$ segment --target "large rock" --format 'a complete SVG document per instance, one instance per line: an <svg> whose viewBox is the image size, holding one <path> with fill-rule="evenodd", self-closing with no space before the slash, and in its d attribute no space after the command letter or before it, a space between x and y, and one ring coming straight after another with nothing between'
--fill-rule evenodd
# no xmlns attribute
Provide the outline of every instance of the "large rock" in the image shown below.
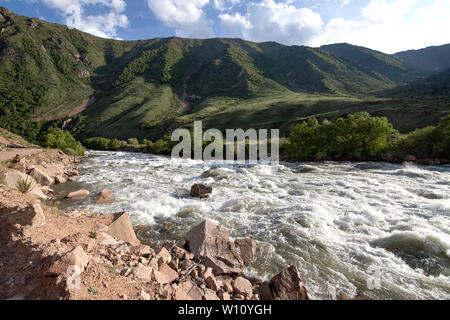
<svg viewBox="0 0 450 320"><path fill-rule="evenodd" d="M191 187L191 191L190 194L192 197L203 198L208 198L211 193L212 193L212 189L211 187L207 187L201 184L195 184Z"/></svg>
<svg viewBox="0 0 450 320"><path fill-rule="evenodd" d="M233 282L233 289L235 294L240 294L246 297L251 297L253 293L253 289L252 285L249 280L246 279L242 277L237 277Z"/></svg>
<svg viewBox="0 0 450 320"><path fill-rule="evenodd" d="M306 289L300 277L299 272L296 266L294 265L283 271L277 275L273 277L271 281L273 290L272 292L275 300L309 300L308 294Z"/></svg>
<svg viewBox="0 0 450 320"><path fill-rule="evenodd" d="M48 174L44 168L34 167L29 171L29 175L34 178L36 182L43 186L50 186L54 183L54 179L48 175Z"/></svg>
<svg viewBox="0 0 450 320"><path fill-rule="evenodd" d="M125 242L129 243L134 246L140 245L140 241L137 238L133 229L131 222L127 213L118 213L113 215L113 221L108 227L106 233L118 240L121 240Z"/></svg>
<svg viewBox="0 0 450 320"><path fill-rule="evenodd" d="M154 273L154 280L160 284L161 285L172 283L174 281L178 279L178 273L171 268L167 265L163 264L159 267L159 271L155 270Z"/></svg>
<svg viewBox="0 0 450 320"><path fill-rule="evenodd" d="M242 273L243 262L233 242L230 241L229 237L229 233L225 228L218 226L209 220L206 220L186 234L185 239L186 243L185 245L188 250L207 267L211 267L216 275L224 274L237 275L243 274Z"/></svg>
<svg viewBox="0 0 450 320"><path fill-rule="evenodd" d="M261 298L261 300L269 301L274 299L271 287L270 286L270 282L266 281L265 280L258 288L259 294Z"/></svg>
<svg viewBox="0 0 450 320"><path fill-rule="evenodd" d="M135 278L146 283L151 282L153 273L155 271L150 267L148 267L141 264L139 264L133 271Z"/></svg>
<svg viewBox="0 0 450 320"><path fill-rule="evenodd" d="M57 175L55 178L55 183L58 184L65 184L67 181L68 180L61 175Z"/></svg>
<svg viewBox="0 0 450 320"><path fill-rule="evenodd" d="M77 247L63 255L63 256L54 262L47 272L45 276L58 276L63 274L67 275L71 275L71 268L75 268L81 273L83 273L89 263L89 257L84 251L81 246L77 246Z"/></svg>
<svg viewBox="0 0 450 320"><path fill-rule="evenodd" d="M413 155L407 155L404 157L404 161L409 162L417 162L417 157Z"/></svg>
<svg viewBox="0 0 450 320"><path fill-rule="evenodd" d="M13 208L8 210L8 222L13 225L18 224L24 226L28 225L34 228L42 228L45 224L45 217L42 208L39 203L35 203L30 205L27 207L22 209L18 208Z"/></svg>
<svg viewBox="0 0 450 320"><path fill-rule="evenodd" d="M77 190L79 191L72 192L67 195L66 198L70 199L77 198L83 198L89 196L90 192L87 190Z"/></svg>
<svg viewBox="0 0 450 320"><path fill-rule="evenodd" d="M39 186L33 178L26 174L17 170L9 170L4 173L4 184L9 187L21 191L19 187L20 180L31 184L30 189L26 193L40 199L46 200L48 198L41 190Z"/></svg>
<svg viewBox="0 0 450 320"><path fill-rule="evenodd" d="M256 258L256 249L257 247L255 242L251 239L239 239L235 241L235 243L236 247L245 265L249 265L249 264L253 263Z"/></svg>
<svg viewBox="0 0 450 320"><path fill-rule="evenodd" d="M98 200L97 199L96 204L111 204L115 202L116 201L114 196L110 190L106 189L100 192Z"/></svg>

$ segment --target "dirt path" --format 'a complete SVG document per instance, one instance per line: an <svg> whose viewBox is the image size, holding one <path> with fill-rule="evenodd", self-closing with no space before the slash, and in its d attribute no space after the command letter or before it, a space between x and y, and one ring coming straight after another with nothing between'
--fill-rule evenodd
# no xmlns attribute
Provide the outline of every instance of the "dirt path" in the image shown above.
<svg viewBox="0 0 450 320"><path fill-rule="evenodd" d="M42 149L32 148L26 148L22 149L17 149L5 151L1 151L0 154L0 162L8 161L13 159L16 155L19 155L19 157L25 156L33 154L37 154L43 152L43 150Z"/></svg>

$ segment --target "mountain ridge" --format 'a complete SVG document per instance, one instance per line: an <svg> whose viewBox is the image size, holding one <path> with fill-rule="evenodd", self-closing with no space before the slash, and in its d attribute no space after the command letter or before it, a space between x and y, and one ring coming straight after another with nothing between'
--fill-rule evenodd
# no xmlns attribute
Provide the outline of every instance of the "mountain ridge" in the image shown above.
<svg viewBox="0 0 450 320"><path fill-rule="evenodd" d="M335 116L356 108L369 109L377 95L423 77L414 69L410 69L398 58L361 47L346 45L347 50L361 58L350 57L328 46L319 49L303 46L286 46L273 42L256 43L240 39L183 39L178 37L158 38L146 40L125 41L99 38L69 27L17 15L5 8L0 8L0 62L3 67L0 71L0 125L14 132L30 130L39 131L43 124L29 122L33 119L53 120L67 117L78 118L68 127L82 138L94 136L152 138L160 136L179 126L186 126L196 120L203 119L207 126L216 126L221 129L231 125L239 112L239 121L234 122L245 127L280 127L285 133L297 121L314 114ZM95 101L86 108L79 108L87 101ZM385 100L376 100L375 105L384 106ZM83 112L77 116L73 113L78 109Z"/></svg>

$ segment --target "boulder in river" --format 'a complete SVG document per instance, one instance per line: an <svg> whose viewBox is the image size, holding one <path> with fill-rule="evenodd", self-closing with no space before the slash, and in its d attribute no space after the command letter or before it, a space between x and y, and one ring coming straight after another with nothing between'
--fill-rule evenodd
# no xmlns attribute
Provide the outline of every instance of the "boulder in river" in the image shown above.
<svg viewBox="0 0 450 320"><path fill-rule="evenodd" d="M205 186L201 184L195 184L191 187L191 191L190 194L192 197L203 198L208 198L209 196L212 192L212 188L210 187Z"/></svg>
<svg viewBox="0 0 450 320"><path fill-rule="evenodd" d="M253 263L256 257L256 243L252 239L246 238L248 239L239 239L235 241L235 244L238 251L245 265L249 265L249 264Z"/></svg>
<svg viewBox="0 0 450 320"><path fill-rule="evenodd" d="M77 190L79 191L72 192L67 195L66 198L72 199L75 198L83 198L89 196L90 192L87 190Z"/></svg>
<svg viewBox="0 0 450 320"><path fill-rule="evenodd" d="M114 196L110 190L106 189L104 189L99 193L99 197L97 201L96 200L96 204L110 204L115 202L116 201Z"/></svg>
<svg viewBox="0 0 450 320"><path fill-rule="evenodd" d="M303 283L300 277L297 267L293 265L272 278L271 282L272 292L275 300L309 300L306 288Z"/></svg>
<svg viewBox="0 0 450 320"><path fill-rule="evenodd" d="M195 258L200 260L204 266L209 267L213 269L214 274L218 275L223 274L238 275L242 274L243 261L238 252L234 243L230 241L230 236L228 230L216 224L209 220L206 220L195 227L186 234L185 239L186 243L185 246L190 252L194 254Z"/></svg>

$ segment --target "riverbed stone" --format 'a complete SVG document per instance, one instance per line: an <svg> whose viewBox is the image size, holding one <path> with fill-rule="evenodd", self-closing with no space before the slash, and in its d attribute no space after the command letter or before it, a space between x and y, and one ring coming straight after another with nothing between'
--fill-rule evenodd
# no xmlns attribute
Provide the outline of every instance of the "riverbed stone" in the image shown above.
<svg viewBox="0 0 450 320"><path fill-rule="evenodd" d="M257 250L256 242L253 240L248 238L246 239L239 239L235 241L235 244L238 251L245 265L249 265L255 261L256 255L256 248Z"/></svg>
<svg viewBox="0 0 450 320"><path fill-rule="evenodd" d="M72 192L67 195L66 198L71 199L78 198L82 198L86 197L90 195L90 192L87 190L77 190L79 191Z"/></svg>
<svg viewBox="0 0 450 320"><path fill-rule="evenodd" d="M108 227L106 233L118 240L121 240L125 242L129 243L133 246L141 245L139 240L138 240L134 231L129 217L127 213L118 213L112 215L113 221Z"/></svg>
<svg viewBox="0 0 450 320"><path fill-rule="evenodd" d="M190 194L192 197L201 198L208 198L209 196L212 192L212 188L201 184L195 184L191 187L191 191Z"/></svg>
<svg viewBox="0 0 450 320"><path fill-rule="evenodd" d="M106 188L99 193L98 198L96 202L96 204L111 204L115 202L116 201L114 196L112 192Z"/></svg>
<svg viewBox="0 0 450 320"><path fill-rule="evenodd" d="M272 291L275 300L309 300L306 288L303 283L300 277L298 268L294 265L274 276L271 281L273 290Z"/></svg>
<svg viewBox="0 0 450 320"><path fill-rule="evenodd" d="M243 262L233 242L230 241L228 230L215 224L209 220L205 220L186 234L185 239L186 243L185 246L204 266L212 268L215 275L225 274L236 275L242 274Z"/></svg>
<svg viewBox="0 0 450 320"><path fill-rule="evenodd" d="M240 294L246 297L250 297L253 293L253 289L252 285L249 280L246 279L242 277L237 277L233 282L233 290L235 294Z"/></svg>

